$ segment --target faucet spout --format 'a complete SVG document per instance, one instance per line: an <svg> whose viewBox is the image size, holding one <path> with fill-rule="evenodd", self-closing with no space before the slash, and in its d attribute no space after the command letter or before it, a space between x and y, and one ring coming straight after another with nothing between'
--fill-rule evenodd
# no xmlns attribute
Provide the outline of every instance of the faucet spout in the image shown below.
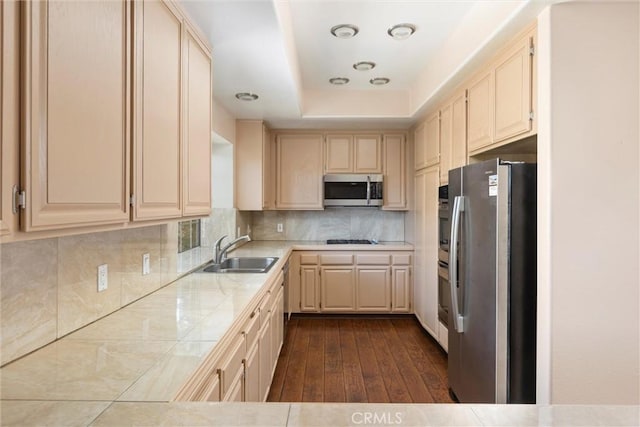
<svg viewBox="0 0 640 427"><path fill-rule="evenodd" d="M216 244L216 256L214 260L215 264L220 264L226 259L226 255L229 249L233 246L240 242L244 241L248 242L252 240L249 235L244 235L237 238L229 243L223 248L219 250L219 244L225 236L222 237Z"/></svg>

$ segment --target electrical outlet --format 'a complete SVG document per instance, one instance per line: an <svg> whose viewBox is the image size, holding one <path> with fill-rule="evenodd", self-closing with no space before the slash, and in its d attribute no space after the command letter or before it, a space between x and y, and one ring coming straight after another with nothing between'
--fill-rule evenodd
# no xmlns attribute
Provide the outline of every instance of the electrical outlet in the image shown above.
<svg viewBox="0 0 640 427"><path fill-rule="evenodd" d="M98 279L97 277L98 292L101 292L107 290L108 286L108 266L107 264L103 264L98 266Z"/></svg>
<svg viewBox="0 0 640 427"><path fill-rule="evenodd" d="M277 226L277 231L278 233L282 233L283 231L283 225L282 223L278 223Z"/></svg>
<svg viewBox="0 0 640 427"><path fill-rule="evenodd" d="M146 253L142 255L142 275L148 275L150 272L150 253Z"/></svg>
<svg viewBox="0 0 640 427"><path fill-rule="evenodd" d="M237 230L236 238L237 236L238 238L241 234L241 229L238 225Z"/></svg>

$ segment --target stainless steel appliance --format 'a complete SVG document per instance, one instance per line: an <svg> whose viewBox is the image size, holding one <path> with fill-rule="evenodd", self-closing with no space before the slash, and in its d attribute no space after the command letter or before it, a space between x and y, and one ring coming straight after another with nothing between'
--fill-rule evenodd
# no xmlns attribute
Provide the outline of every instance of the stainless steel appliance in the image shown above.
<svg viewBox="0 0 640 427"><path fill-rule="evenodd" d="M324 206L331 207L339 206L348 207L378 207L383 205L383 175L379 174L368 175L366 174L329 174L324 176Z"/></svg>
<svg viewBox="0 0 640 427"><path fill-rule="evenodd" d="M451 284L451 307L449 311L448 344L448 373L450 390L462 403L535 403L536 358L536 165L502 161L496 159L449 171L449 198L451 225L449 260L449 276Z"/></svg>
<svg viewBox="0 0 640 427"><path fill-rule="evenodd" d="M450 295L448 267L449 237L450 232L449 221L448 192L448 185L439 186L438 209L438 234L439 238L438 247L438 320L447 327L448 325L448 314L450 303Z"/></svg>

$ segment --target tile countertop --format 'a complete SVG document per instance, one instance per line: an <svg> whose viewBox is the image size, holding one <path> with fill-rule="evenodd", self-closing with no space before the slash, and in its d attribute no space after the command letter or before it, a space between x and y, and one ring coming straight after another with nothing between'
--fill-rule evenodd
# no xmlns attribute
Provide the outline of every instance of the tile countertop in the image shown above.
<svg viewBox="0 0 640 427"><path fill-rule="evenodd" d="M193 403L169 402L238 317L253 304L262 287L278 274L292 250L413 250L413 246L400 242L386 242L376 245L327 245L323 242L297 241L255 241L235 250L233 256L275 256L280 258L268 274L225 274L191 273L130 305L0 369L1 398L0 409L0 426L54 425L97 426L152 425L257 425L265 426L334 425L526 425L605 425L640 426L640 408L628 406L579 406L541 407L532 405L436 405L328 404Z"/></svg>

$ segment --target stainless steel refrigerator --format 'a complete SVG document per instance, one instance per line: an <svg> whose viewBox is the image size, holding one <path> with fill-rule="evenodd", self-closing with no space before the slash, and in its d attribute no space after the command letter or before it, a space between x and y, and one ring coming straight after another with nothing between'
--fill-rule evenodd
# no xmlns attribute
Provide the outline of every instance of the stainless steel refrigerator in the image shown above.
<svg viewBox="0 0 640 427"><path fill-rule="evenodd" d="M449 171L449 203L451 229L449 259L449 271L451 298L448 334L448 371L450 390L461 403L535 403L536 337L536 165L503 161L495 159Z"/></svg>

